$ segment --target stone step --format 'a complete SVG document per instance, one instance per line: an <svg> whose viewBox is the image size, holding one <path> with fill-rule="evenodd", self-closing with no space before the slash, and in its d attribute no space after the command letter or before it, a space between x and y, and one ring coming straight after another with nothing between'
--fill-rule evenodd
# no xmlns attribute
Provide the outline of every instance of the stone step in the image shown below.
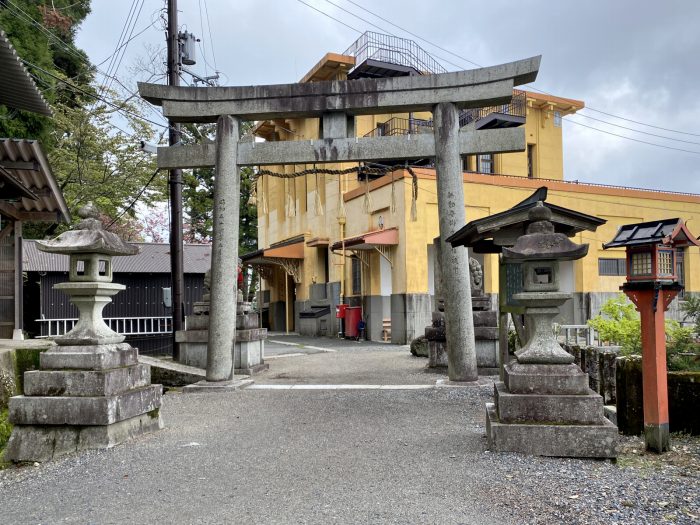
<svg viewBox="0 0 700 525"><path fill-rule="evenodd" d="M152 381L166 386L177 387L183 386L205 380L206 376L206 369L191 366L176 362L171 359L160 359L153 357L140 355L139 361L150 366Z"/></svg>
<svg viewBox="0 0 700 525"><path fill-rule="evenodd" d="M603 411L603 400L601 396L591 390L585 395L537 394L517 394L509 393L502 381L494 384L495 403L499 421L506 423L539 422L545 423L584 424L600 424L604 418Z"/></svg>
<svg viewBox="0 0 700 525"><path fill-rule="evenodd" d="M496 452L516 452L530 455L562 457L614 458L618 455L619 439L617 427L604 418L600 425L564 425L528 424L524 423L512 424L503 423L498 420L495 405L491 403L486 403L486 427L489 450Z"/></svg>
<svg viewBox="0 0 700 525"><path fill-rule="evenodd" d="M45 370L60 370L64 369L83 370L103 370L135 365L138 363L138 351L127 343L80 346L57 346L42 353L40 357L40 369Z"/></svg>
<svg viewBox="0 0 700 525"><path fill-rule="evenodd" d="M24 378L24 395L29 396L71 396L82 397L111 396L131 390L148 386L151 381L150 367L143 364L138 364L132 366L103 370L43 370L26 372Z"/></svg>
<svg viewBox="0 0 700 525"><path fill-rule="evenodd" d="M512 360L504 369L504 383L510 393L533 394L552 394L587 395L589 390L589 382L588 375L582 372L576 364L521 364Z"/></svg>
<svg viewBox="0 0 700 525"><path fill-rule="evenodd" d="M147 387L107 397L77 397L61 396L57 397L39 396L32 397L24 396L16 396L10 399L9 406L9 421L16 425L73 425L84 426L107 425L154 411L160 408L162 396L162 385L151 385Z"/></svg>

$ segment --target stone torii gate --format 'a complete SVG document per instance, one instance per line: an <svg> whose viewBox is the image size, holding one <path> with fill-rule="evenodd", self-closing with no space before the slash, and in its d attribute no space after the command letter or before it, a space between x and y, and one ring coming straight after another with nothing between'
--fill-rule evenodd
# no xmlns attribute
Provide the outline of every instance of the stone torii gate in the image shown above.
<svg viewBox="0 0 700 525"><path fill-rule="evenodd" d="M465 155L521 151L525 150L525 134L522 128L476 130L473 125L459 129L459 110L506 104L511 101L514 86L535 81L541 57L536 57L486 68L423 76L235 87L179 87L142 83L138 85L140 96L155 105L162 106L163 113L171 122L217 123L216 143L211 144L158 148L158 167L163 169L178 168L215 167L211 302L206 381L224 386L233 378L232 350L235 328L235 273L227 269L238 256L238 238L240 167L285 164L359 162L391 159L396 160L435 157L443 275L445 286L448 374L451 381L474 381L478 378L476 362L467 251L452 248L444 240L465 225L464 201L461 156ZM358 115L416 112L433 111L434 134L362 138L355 137L354 117ZM321 120L322 139L257 143L240 141L240 121L314 117Z"/></svg>

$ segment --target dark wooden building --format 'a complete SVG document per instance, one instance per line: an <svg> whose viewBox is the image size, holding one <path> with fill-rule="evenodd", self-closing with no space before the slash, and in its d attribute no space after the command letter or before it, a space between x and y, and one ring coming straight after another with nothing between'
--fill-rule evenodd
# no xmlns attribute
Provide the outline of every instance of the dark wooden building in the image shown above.
<svg viewBox="0 0 700 525"><path fill-rule="evenodd" d="M115 296L112 303L106 306L103 313L106 321L114 330L127 336L127 341L144 354L171 354L172 308L166 305L167 291L170 287L170 249L168 244L144 243L132 243L140 248L140 254L129 257L114 257L113 281L125 285L127 289ZM53 289L54 285L68 280L68 257L39 251L33 241L24 241L24 265L27 277L24 286L25 322L24 327L31 337L43 337L60 335L71 329L78 316L78 312L66 295ZM202 299L204 282L204 274L211 266L211 245L184 245L185 315L191 314L193 303Z"/></svg>

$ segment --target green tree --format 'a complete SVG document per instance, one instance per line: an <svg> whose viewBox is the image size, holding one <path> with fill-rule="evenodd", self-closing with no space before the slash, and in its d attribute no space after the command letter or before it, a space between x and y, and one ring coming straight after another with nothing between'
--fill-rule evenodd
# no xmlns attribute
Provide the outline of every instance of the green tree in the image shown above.
<svg viewBox="0 0 700 525"><path fill-rule="evenodd" d="M185 242L211 242L213 225L213 201L215 170L211 168L201 168L183 173L183 207L186 223ZM241 175L240 188L239 250L239 256L257 250L257 208L252 198L254 187L254 170L249 167L245 167L240 170ZM188 126L189 135L199 137L198 142L215 140L215 126L202 126L198 128ZM247 132L250 128L249 123L244 123L243 130Z"/></svg>

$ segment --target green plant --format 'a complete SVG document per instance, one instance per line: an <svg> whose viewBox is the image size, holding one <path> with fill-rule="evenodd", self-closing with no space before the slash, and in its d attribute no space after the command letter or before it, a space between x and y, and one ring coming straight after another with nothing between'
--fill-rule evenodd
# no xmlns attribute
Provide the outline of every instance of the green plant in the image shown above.
<svg viewBox="0 0 700 525"><path fill-rule="evenodd" d="M694 327L684 327L675 321L667 321L666 325L667 347L667 366L669 370L686 371L700 371L700 346L695 340Z"/></svg>
<svg viewBox="0 0 700 525"><path fill-rule="evenodd" d="M8 419L8 411L9 410L5 409L0 412L0 454L1 454L9 440L12 430L12 425Z"/></svg>
<svg viewBox="0 0 700 525"><path fill-rule="evenodd" d="M640 355L642 350L641 339L641 324L639 316L632 303L628 301L624 294L619 295L605 302L601 309L601 314L589 320L588 324L598 331L600 340L621 346L621 353L625 355ZM696 354L700 351L699 346L695 340L693 328L681 326L677 321L667 320L665 329L667 344L667 365L669 370L695 370L700 369L700 363Z"/></svg>
<svg viewBox="0 0 700 525"><path fill-rule="evenodd" d="M689 320L695 323L694 331L697 336L700 337L700 296L695 295L695 296L688 295L680 304L680 308L685 314L684 320Z"/></svg>
<svg viewBox="0 0 700 525"><path fill-rule="evenodd" d="M605 302L601 308L601 313L587 322L592 327L598 332L600 340L621 346L621 350L624 355L641 354L641 322L633 304L629 302L624 294L621 293Z"/></svg>

